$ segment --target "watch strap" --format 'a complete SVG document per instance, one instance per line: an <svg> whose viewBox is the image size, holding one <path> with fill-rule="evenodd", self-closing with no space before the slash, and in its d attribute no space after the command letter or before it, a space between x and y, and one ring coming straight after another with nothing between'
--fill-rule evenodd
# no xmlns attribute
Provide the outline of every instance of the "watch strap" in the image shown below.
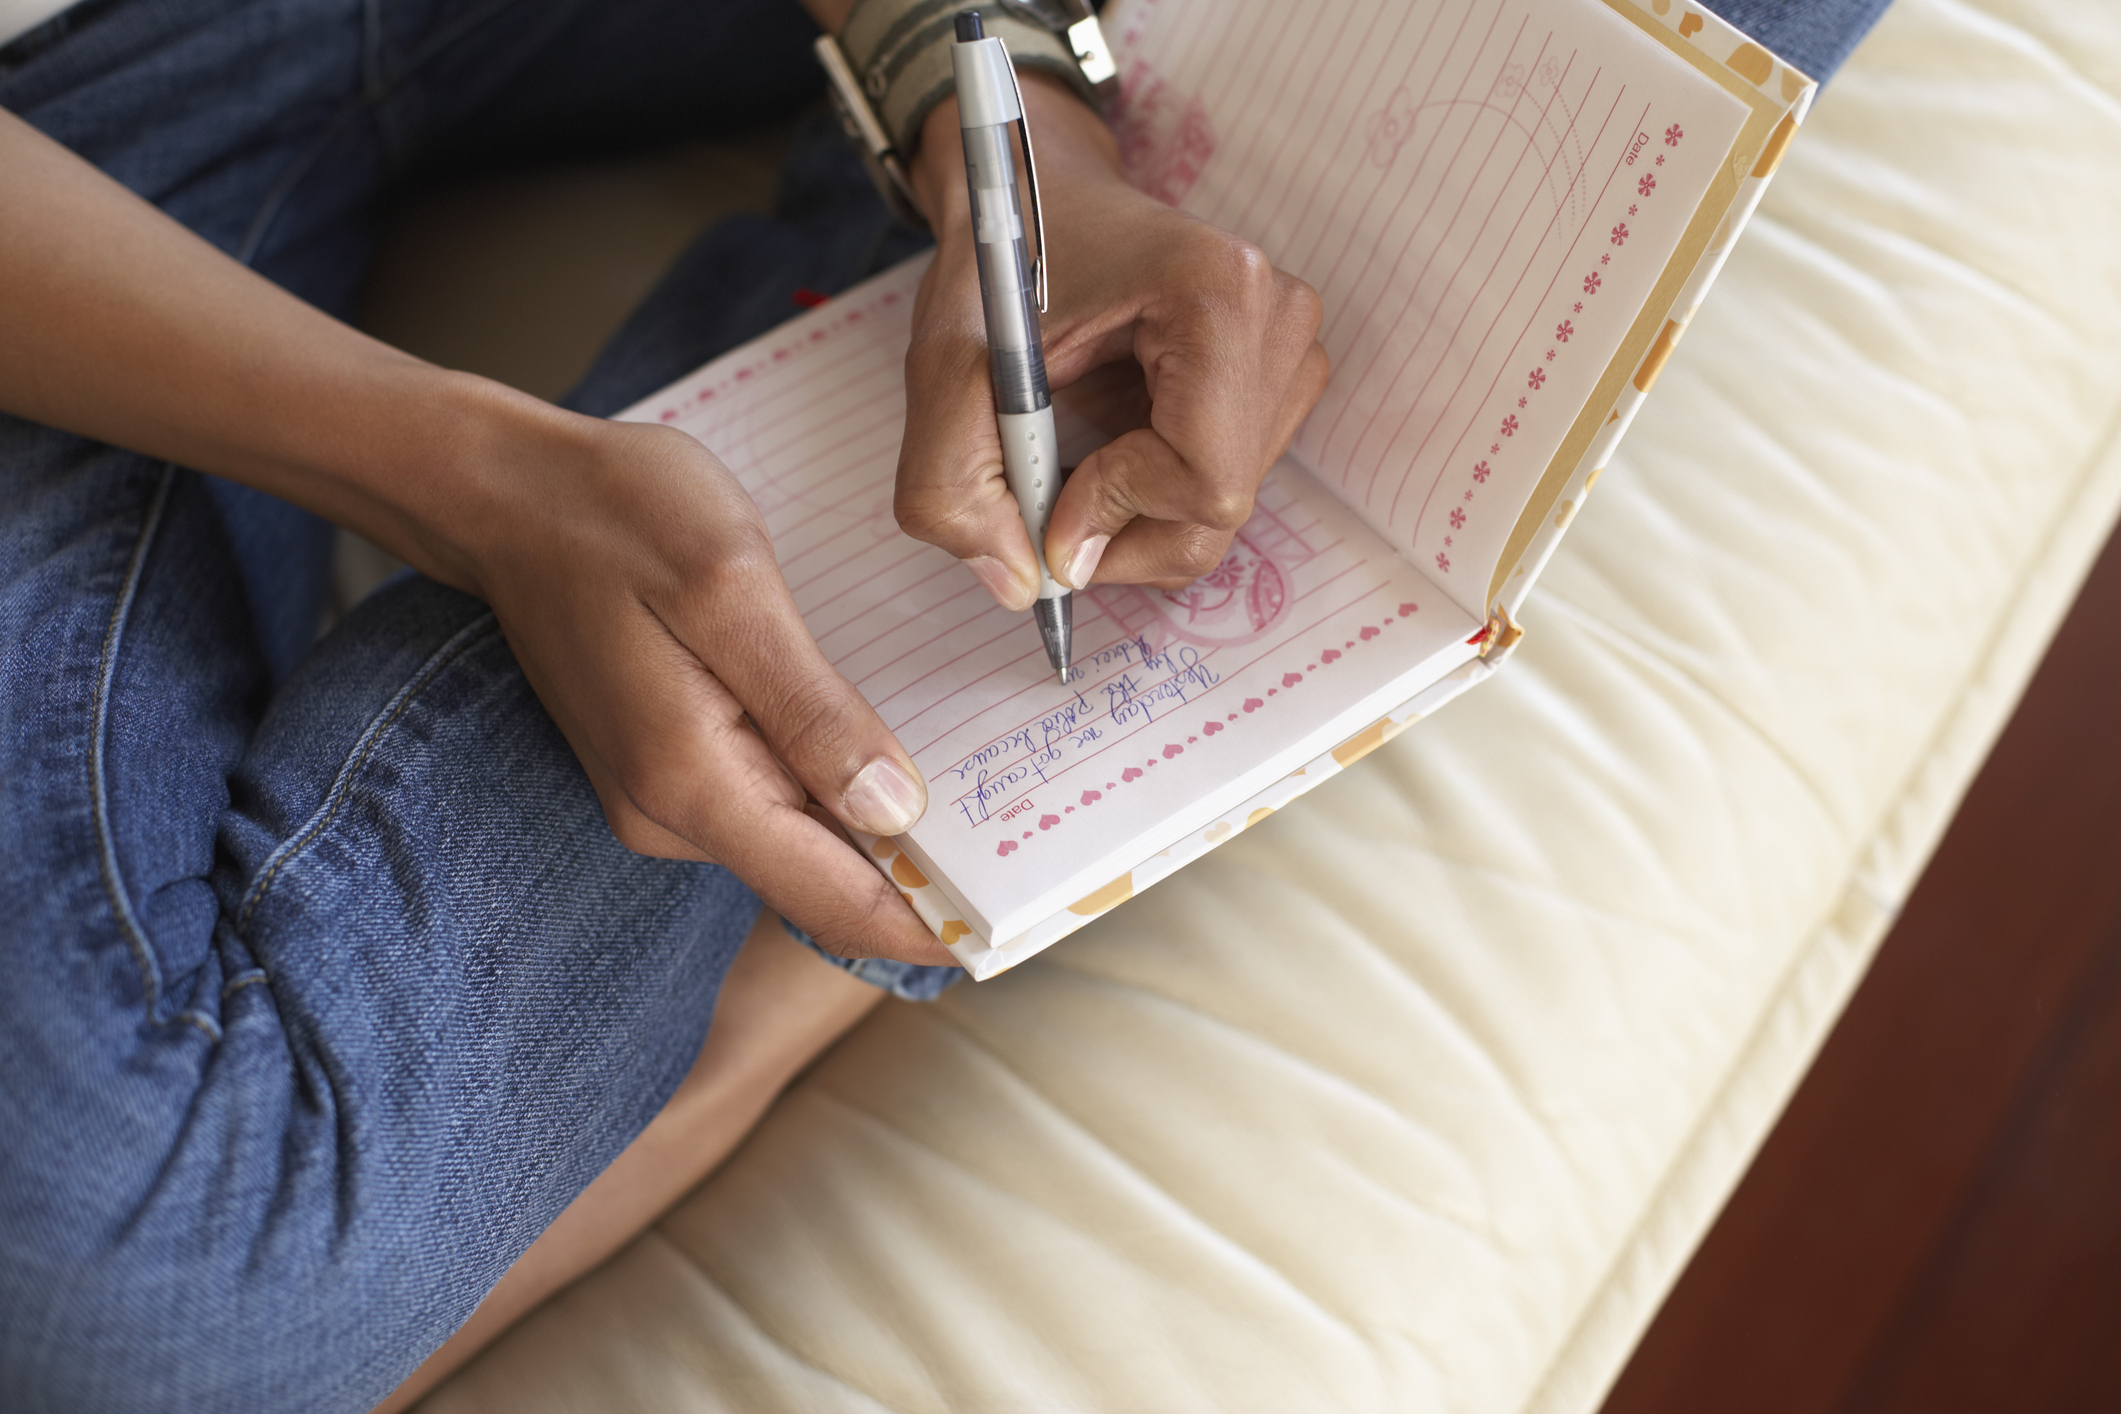
<svg viewBox="0 0 2121 1414"><path fill-rule="evenodd" d="M1068 83L1092 108L1100 108L1099 93L1084 73L1067 39L995 0L968 5L965 0L857 0L837 40L852 72L901 160L909 160L919 144L921 125L931 111L955 90L950 54L956 14L972 8L979 11L986 34L1003 40L1016 67L1050 73Z"/></svg>

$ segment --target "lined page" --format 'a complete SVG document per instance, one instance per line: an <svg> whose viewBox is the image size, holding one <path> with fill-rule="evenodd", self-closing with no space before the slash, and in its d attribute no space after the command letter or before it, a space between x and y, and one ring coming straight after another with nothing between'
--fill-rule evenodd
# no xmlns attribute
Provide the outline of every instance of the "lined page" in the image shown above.
<svg viewBox="0 0 2121 1414"><path fill-rule="evenodd" d="M1292 446L1294 456L1475 617L1514 522L1650 293L1749 114L1745 105L1596 0L1138 0L1119 0L1106 17L1122 67L1123 99L1114 118L1132 177L1157 196L1250 239L1321 292L1332 383Z"/></svg>
<svg viewBox="0 0 2121 1414"><path fill-rule="evenodd" d="M1056 679L1028 614L1002 611L956 559L901 534L892 516L893 481L904 413L903 360L922 261L913 261L807 314L621 415L680 426L724 459L763 511L796 603L826 655L878 710L930 782L930 811L902 843L960 903L981 936L1006 939L1043 920L1318 755L1474 653L1467 641L1477 627L1293 461L1273 469L1252 515L1219 569L1181 592L1105 586L1076 595L1076 668L1065 688Z"/></svg>

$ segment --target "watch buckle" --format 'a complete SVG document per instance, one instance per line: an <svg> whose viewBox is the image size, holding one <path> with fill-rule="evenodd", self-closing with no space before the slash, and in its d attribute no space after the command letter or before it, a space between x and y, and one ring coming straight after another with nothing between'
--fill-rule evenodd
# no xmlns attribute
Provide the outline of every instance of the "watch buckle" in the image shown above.
<svg viewBox="0 0 2121 1414"><path fill-rule="evenodd" d="M909 224L924 229L930 224L912 187L904 163L885 132L835 38L820 35L813 48L828 78L828 88L845 134L857 147L874 183L894 214Z"/></svg>

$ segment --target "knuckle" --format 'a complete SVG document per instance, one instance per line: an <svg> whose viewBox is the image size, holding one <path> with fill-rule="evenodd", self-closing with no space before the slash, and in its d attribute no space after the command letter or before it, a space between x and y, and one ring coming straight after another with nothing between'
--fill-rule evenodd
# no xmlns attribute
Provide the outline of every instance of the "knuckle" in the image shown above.
<svg viewBox="0 0 2121 1414"><path fill-rule="evenodd" d="M1314 339L1305 355L1304 368L1312 383L1311 398L1314 403L1330 379L1332 368L1331 357L1325 347Z"/></svg>
<svg viewBox="0 0 2121 1414"><path fill-rule="evenodd" d="M800 923L827 952L844 959L857 960L881 955L874 939L888 934L892 908L900 902L881 876L869 871L870 877L853 894L837 893L829 899L807 899L806 916Z"/></svg>
<svg viewBox="0 0 2121 1414"><path fill-rule="evenodd" d="M717 756L734 721L724 709L713 706L632 734L606 751L607 764L623 799L606 798L607 812L622 843L639 852L650 852L634 840L655 839L658 828L694 843L704 822L699 813L700 764Z"/></svg>
<svg viewBox="0 0 2121 1414"><path fill-rule="evenodd" d="M1256 244L1225 230L1201 223L1194 225L1175 254L1188 278L1182 283L1191 285L1211 304L1272 309L1277 277L1269 257Z"/></svg>
<svg viewBox="0 0 2121 1414"><path fill-rule="evenodd" d="M943 502L927 490L910 488L902 479L894 493L893 504L894 520L902 532L916 539L933 542L932 532L949 516Z"/></svg>
<svg viewBox="0 0 2121 1414"><path fill-rule="evenodd" d="M1236 531L1250 518L1254 498L1249 487L1225 479L1206 479L1198 486L1194 506L1195 518L1199 524L1224 533Z"/></svg>
<svg viewBox="0 0 2121 1414"><path fill-rule="evenodd" d="M1229 533L1189 526L1175 541L1168 561L1172 568L1185 576L1184 583L1189 583L1212 571L1221 562L1230 539Z"/></svg>
<svg viewBox="0 0 2121 1414"><path fill-rule="evenodd" d="M840 933L845 949L840 955L850 957L877 957L885 955L877 940L891 936L904 902L878 875L874 884L865 884L861 897L848 899L843 907L845 915Z"/></svg>
<svg viewBox="0 0 2121 1414"><path fill-rule="evenodd" d="M855 743L852 716L841 694L831 682L807 677L780 685L768 710L774 735L783 744L788 756L812 762L837 764L851 757Z"/></svg>
<svg viewBox="0 0 2121 1414"><path fill-rule="evenodd" d="M1271 291L1275 282L1275 272L1270 260L1257 244L1231 233L1218 230L1212 268L1219 278L1234 287L1249 291L1263 288Z"/></svg>
<svg viewBox="0 0 2121 1414"><path fill-rule="evenodd" d="M698 568L698 578L710 598L748 595L779 577L779 569L771 539L762 523L754 516L734 518L717 526L715 536L702 549L703 559Z"/></svg>
<svg viewBox="0 0 2121 1414"><path fill-rule="evenodd" d="M1146 459L1126 438L1101 451L1097 477L1090 484L1092 515L1101 527L1110 527L1131 518L1135 512L1136 495L1134 489L1150 469Z"/></svg>
<svg viewBox="0 0 2121 1414"><path fill-rule="evenodd" d="M1276 271L1264 251L1251 242L1226 232L1216 232L1218 237L1205 265L1213 284L1227 301L1247 309L1271 309L1276 297Z"/></svg>
<svg viewBox="0 0 2121 1414"><path fill-rule="evenodd" d="M1000 518L1002 513L1017 517L1013 501L997 501L980 494L932 489L902 490L894 495L893 512L896 523L908 537L941 548L959 559L996 552L996 545L1007 543L1009 521Z"/></svg>
<svg viewBox="0 0 2121 1414"><path fill-rule="evenodd" d="M912 485L903 476L894 494L893 513L899 528L907 535L927 543L947 546L966 535L969 516L968 508L961 498L953 497L933 487Z"/></svg>
<svg viewBox="0 0 2121 1414"><path fill-rule="evenodd" d="M1314 340L1323 320L1324 306L1322 298L1314 287L1302 280L1294 277L1284 277L1283 305L1287 321L1301 332L1306 341Z"/></svg>

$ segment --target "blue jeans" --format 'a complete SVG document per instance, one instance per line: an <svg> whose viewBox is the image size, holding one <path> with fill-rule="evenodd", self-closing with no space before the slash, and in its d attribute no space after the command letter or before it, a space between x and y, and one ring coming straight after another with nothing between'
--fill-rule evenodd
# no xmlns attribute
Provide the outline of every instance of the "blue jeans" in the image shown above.
<svg viewBox="0 0 2121 1414"><path fill-rule="evenodd" d="M515 1258L658 1111L698 1054L721 980L759 905L724 869L638 857L616 844L578 764L526 684L485 605L416 577L386 586L313 647L329 569L332 528L269 497L50 429L0 416L0 1274L0 1405L10 1410L365 1410L458 1327ZM382 197L392 185L525 159L727 131L795 113L820 93L808 21L790 0L655 0L630 7L514 0L93 0L0 53L0 100L235 256L331 312L351 314ZM609 412L794 313L791 290L844 287L908 249L835 142L797 145L781 220L728 223L688 254L571 399L583 411Z"/></svg>
<svg viewBox="0 0 2121 1414"><path fill-rule="evenodd" d="M331 528L290 506L211 478L0 415L0 1317L0 1400L10 1410L365 1410L451 1334L519 1254L657 1112L697 1054L720 982L758 904L725 870L633 856L614 842L584 777L479 602L415 577L393 582L313 644L328 576ZM806 22L791 0L89 0L0 51L0 101L261 273L335 314L351 313L383 197L396 185L526 160L725 131L796 112L819 93ZM836 142L813 131L795 147L775 221L742 217L703 237L611 344L570 404L607 413L787 317L794 288L840 289L910 251ZM1731 0L1764 40L1824 73L1870 22L1881 0L1823 0L1762 18L1763 0ZM885 970L871 980L930 995L947 970Z"/></svg>

